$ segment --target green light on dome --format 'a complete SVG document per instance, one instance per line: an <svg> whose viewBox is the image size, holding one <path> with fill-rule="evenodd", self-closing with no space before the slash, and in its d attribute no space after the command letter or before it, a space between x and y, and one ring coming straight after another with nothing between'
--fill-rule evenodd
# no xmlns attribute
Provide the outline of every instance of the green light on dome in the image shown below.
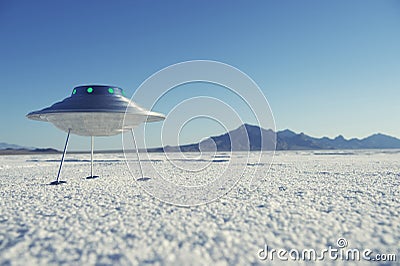
<svg viewBox="0 0 400 266"><path fill-rule="evenodd" d="M124 97L125 95L125 94L124 90L121 89L121 92Z"/></svg>
<svg viewBox="0 0 400 266"><path fill-rule="evenodd" d="M111 95L112 94L114 93L114 89L113 88L109 88L108 91Z"/></svg>
<svg viewBox="0 0 400 266"><path fill-rule="evenodd" d="M93 89L94 88L91 87L87 88L87 92L90 93L94 92L93 91Z"/></svg>
<svg viewBox="0 0 400 266"><path fill-rule="evenodd" d="M73 91L73 94L77 94L75 93L77 92L75 88Z"/></svg>

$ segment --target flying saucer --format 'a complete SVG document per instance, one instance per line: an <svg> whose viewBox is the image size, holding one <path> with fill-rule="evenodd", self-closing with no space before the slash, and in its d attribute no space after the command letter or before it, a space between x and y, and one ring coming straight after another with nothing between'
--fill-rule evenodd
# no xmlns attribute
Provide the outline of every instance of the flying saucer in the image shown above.
<svg viewBox="0 0 400 266"><path fill-rule="evenodd" d="M166 119L163 114L147 110L126 98L122 89L118 87L98 85L86 85L73 88L71 96L46 108L36 111L31 112L25 116L29 119L48 122L52 123L58 128L68 133L60 166L57 180L51 183L58 184L65 181L58 181L67 147L69 137L70 133L82 136L91 136L91 163L92 161L91 174L88 178L93 178L98 176L93 176L93 136L110 136L119 134L126 130L130 130L142 123L147 122L156 122Z"/></svg>
<svg viewBox="0 0 400 266"><path fill-rule="evenodd" d="M158 113L149 111L139 106L125 97L122 89L117 87L91 85L89 86L81 86L74 88L71 96L44 109L27 114L28 119L50 122L60 129L73 134L84 136L110 136L118 134L123 131L122 126L125 129L130 129L144 122L153 122L165 119L165 115ZM125 115L125 124L124 120Z"/></svg>

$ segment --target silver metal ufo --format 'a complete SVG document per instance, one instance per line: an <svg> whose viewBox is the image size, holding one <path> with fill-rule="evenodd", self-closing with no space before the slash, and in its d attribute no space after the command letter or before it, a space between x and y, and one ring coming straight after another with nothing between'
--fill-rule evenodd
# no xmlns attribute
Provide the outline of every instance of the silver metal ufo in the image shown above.
<svg viewBox="0 0 400 266"><path fill-rule="evenodd" d="M81 86L74 88L71 96L44 109L32 112L26 115L29 119L50 122L60 129L64 131L83 136L110 136L118 134L125 130L131 129L144 122L152 122L164 120L165 116L162 114L146 110L124 96L121 88L109 86L88 85L90 86Z"/></svg>
<svg viewBox="0 0 400 266"><path fill-rule="evenodd" d="M65 181L59 181L59 178L67 148L70 133L83 136L91 136L91 174L88 178L94 178L99 176L93 176L93 136L110 136L119 134L126 130L130 130L142 123L147 122L154 122L164 120L165 116L160 113L150 111L143 108L126 98L122 89L114 86L94 85L79 86L74 88L71 96L46 108L36 111L31 112L25 116L30 119L41 121L50 122L60 129L68 133L63 153L57 178L52 184L56 184L65 183Z"/></svg>

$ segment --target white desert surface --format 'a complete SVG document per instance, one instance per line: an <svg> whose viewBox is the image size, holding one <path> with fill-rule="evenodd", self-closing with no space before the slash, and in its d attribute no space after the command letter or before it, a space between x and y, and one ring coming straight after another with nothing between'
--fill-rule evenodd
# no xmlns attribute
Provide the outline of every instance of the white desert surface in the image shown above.
<svg viewBox="0 0 400 266"><path fill-rule="evenodd" d="M179 207L159 201L142 190L130 173L122 154L95 154L95 174L101 175L99 179L85 180L90 171L90 154L67 154L61 177L67 184L56 186L48 185L56 176L61 155L0 156L0 265L45 265L49 264L86 265L267 265L284 263L277 258L260 260L258 253L267 244L269 248L291 250L314 249L319 251L330 246L337 247L337 239L344 238L348 243L347 248L372 250L372 254L397 254L397 261L384 264L400 265L400 151L394 150L378 151L299 151L277 152L269 172L269 165L259 165L266 174L265 179L255 191L250 191L245 177L226 195L211 203L195 207ZM150 154L160 170L172 174L161 154ZM186 184L203 182L198 178L193 180L177 175L173 182ZM325 259L320 265L330 264L347 265L347 261ZM251 153L248 168L254 167L256 156ZM360 261L349 264L361 264L378 265L382 263ZM228 163L222 160L211 163L218 167ZM212 178L213 172L204 175L204 181ZM134 175L139 178L139 170L133 169Z"/></svg>

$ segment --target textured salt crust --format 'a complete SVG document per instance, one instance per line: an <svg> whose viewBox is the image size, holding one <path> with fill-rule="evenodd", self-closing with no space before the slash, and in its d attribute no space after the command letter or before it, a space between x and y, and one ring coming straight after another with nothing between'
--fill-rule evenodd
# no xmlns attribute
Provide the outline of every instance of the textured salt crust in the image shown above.
<svg viewBox="0 0 400 266"><path fill-rule="evenodd" d="M142 264L171 265L266 265L272 262L259 261L257 251L266 244L272 248L298 249L309 248L320 250L335 245L338 238L343 237L347 239L350 248L368 248L380 253L395 253L400 257L400 151L362 151L331 153L297 152L277 152L274 162L261 187L251 193L248 187L248 175L227 195L213 203L198 207L184 208L162 203L140 190L127 168L123 155L113 154L96 154L95 173L101 175L100 179L88 180L84 179L90 172L89 155L68 155L61 178L69 183L59 186L45 185L53 180L58 169L57 155L0 156L0 264L37 265L66 263L71 264L133 265ZM151 158L158 168L168 173L168 165L160 154L152 154ZM246 172L250 173L257 164L257 158L252 153ZM191 182L181 175L176 178L176 182ZM213 162L214 170L227 162ZM346 264L340 261L325 261L324 264ZM269 165L262 165L264 173L268 170ZM204 176L205 183L212 177ZM223 153L220 159L227 159ZM133 170L139 178L137 169Z"/></svg>

